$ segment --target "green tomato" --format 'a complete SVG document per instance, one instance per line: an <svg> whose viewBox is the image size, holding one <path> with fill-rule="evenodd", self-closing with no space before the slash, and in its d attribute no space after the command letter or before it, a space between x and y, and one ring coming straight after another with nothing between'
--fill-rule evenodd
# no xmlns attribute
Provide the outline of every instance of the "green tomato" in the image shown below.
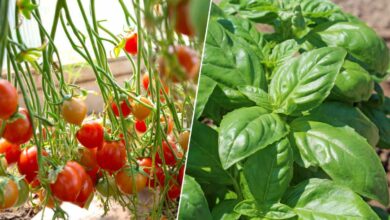
<svg viewBox="0 0 390 220"><path fill-rule="evenodd" d="M350 61L346 61L343 66L342 70L338 75L336 79L335 85L332 90L329 99L334 100L353 103L356 102L367 101L370 97L374 89L374 81L368 72L362 67L358 64Z"/></svg>
<svg viewBox="0 0 390 220"><path fill-rule="evenodd" d="M19 192L18 199L15 205L13 206L18 207L22 205L28 200L29 196L29 187L26 181L27 180L22 179L16 182L18 187Z"/></svg>
<svg viewBox="0 0 390 220"><path fill-rule="evenodd" d="M96 186L96 189L101 195L105 197L109 197L114 195L116 191L115 186L115 181L113 178L107 177L109 178L101 178L98 182Z"/></svg>

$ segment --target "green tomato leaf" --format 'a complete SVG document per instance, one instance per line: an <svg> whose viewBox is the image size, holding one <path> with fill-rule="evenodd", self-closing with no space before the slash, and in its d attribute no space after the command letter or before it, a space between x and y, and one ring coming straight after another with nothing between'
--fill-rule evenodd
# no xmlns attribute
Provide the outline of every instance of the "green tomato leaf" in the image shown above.
<svg viewBox="0 0 390 220"><path fill-rule="evenodd" d="M196 178L198 182L205 183L232 184L232 180L229 173L225 171L222 167L221 163L218 156L218 133L214 130L206 125L202 124L198 121L194 121L193 125L190 145L187 164L187 173Z"/></svg>
<svg viewBox="0 0 390 220"><path fill-rule="evenodd" d="M285 138L257 152L248 158L243 167L243 171L250 190L253 196L259 204L279 202L282 196L288 187L293 175L293 153L289 141Z"/></svg>
<svg viewBox="0 0 390 220"><path fill-rule="evenodd" d="M365 106L361 109L367 117L376 125L379 130L379 137L380 135L378 146L380 148L390 149L390 118L388 118L384 112L379 110L380 109L370 108Z"/></svg>
<svg viewBox="0 0 390 220"><path fill-rule="evenodd" d="M238 89L240 92L244 94L247 98L256 103L256 105L257 105L268 110L272 110L272 107L269 95L263 90L259 88L251 86L239 86Z"/></svg>
<svg viewBox="0 0 390 220"><path fill-rule="evenodd" d="M240 218L240 214L234 212L234 208L237 204L240 201L236 200L223 200L225 201L221 201L217 206L213 208L212 213L213 219L224 220L237 220Z"/></svg>
<svg viewBox="0 0 390 220"><path fill-rule="evenodd" d="M340 22L338 23L326 23L317 27L308 37L309 41L316 46L336 46L345 48L352 57L360 62L363 66L371 72L375 73L377 77L382 78L387 74L386 72L389 65L390 58L389 49L383 39L377 35L375 31L363 23L359 22Z"/></svg>
<svg viewBox="0 0 390 220"><path fill-rule="evenodd" d="M323 122L336 127L343 127L348 126L354 129L358 133L365 138L371 146L375 147L379 140L379 133L378 129L375 124L371 122L369 118L365 115L357 108L347 104L338 102L325 102L318 107L312 110L309 115L305 116L305 120Z"/></svg>
<svg viewBox="0 0 390 220"><path fill-rule="evenodd" d="M293 208L293 209L298 215L298 219L310 219L314 220L319 219L335 219L339 220L362 219L379 219L377 215L372 211L368 204L365 203L363 199L348 188L337 184L329 180L317 179L311 179L301 183L296 186L291 188L284 197L283 202Z"/></svg>
<svg viewBox="0 0 390 220"><path fill-rule="evenodd" d="M260 205L253 200L244 200L236 205L234 209L234 211L242 215L256 218L258 217L268 219L288 219L292 218L296 215L292 209L286 205L280 203L268 204L264 204Z"/></svg>
<svg viewBox="0 0 390 220"><path fill-rule="evenodd" d="M277 114L269 113L266 109L259 107L251 107L247 108L242 108L234 111L224 116L220 126L219 139L219 155L223 168L227 169L236 163L275 142L286 136L290 130L287 125Z"/></svg>
<svg viewBox="0 0 390 220"><path fill-rule="evenodd" d="M195 181L196 180L188 175L185 175L184 180L183 187L182 191L178 217L179 220L196 220L200 219L205 220L212 220L212 217L208 207L207 201L199 184Z"/></svg>
<svg viewBox="0 0 390 220"><path fill-rule="evenodd" d="M333 48L327 47L307 52L296 58L292 59L285 63L276 70L270 84L270 95L272 100L273 100L275 112L290 115L295 115L301 112L309 110L316 107L323 102L330 92L333 87L334 83L344 61L347 52L341 48Z"/></svg>
<svg viewBox="0 0 390 220"><path fill-rule="evenodd" d="M338 127L329 125L325 123L307 120L306 118L295 119L290 125L293 131L291 141L299 150L300 156L306 167L312 166L315 167L320 167L337 183L349 187L354 191L368 198L376 200L385 205L389 203L389 198L386 174L378 157L374 149L368 143L366 139L362 137L349 127Z"/></svg>

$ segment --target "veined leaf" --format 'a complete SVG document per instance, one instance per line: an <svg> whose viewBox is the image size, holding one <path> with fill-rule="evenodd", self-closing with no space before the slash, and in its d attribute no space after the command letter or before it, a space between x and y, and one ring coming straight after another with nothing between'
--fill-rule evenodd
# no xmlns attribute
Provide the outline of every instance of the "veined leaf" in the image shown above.
<svg viewBox="0 0 390 220"><path fill-rule="evenodd" d="M354 191L368 198L380 201L382 204L387 205L389 201L389 196L388 191L386 174L378 157L374 149L368 144L367 140L360 136L351 127L335 127L321 122L309 121L304 118L295 120L290 124L293 131L291 143L295 144L306 167L312 166L316 167L320 167L337 183L349 187Z"/></svg>
<svg viewBox="0 0 390 220"><path fill-rule="evenodd" d="M257 152L248 158L244 164L243 171L250 190L253 196L259 204L279 202L286 189L287 189L293 175L293 154L288 139L285 138Z"/></svg>
<svg viewBox="0 0 390 220"><path fill-rule="evenodd" d="M242 108L234 111L224 116L220 126L219 139L219 155L223 168L227 169L236 163L275 142L286 136L289 130L287 125L277 114L271 113L260 107L250 107L248 108Z"/></svg>
<svg viewBox="0 0 390 220"><path fill-rule="evenodd" d="M296 215L292 209L286 205L280 203L268 204L263 204L261 205L257 203L253 200L244 200L236 205L235 209L234 207L235 212L245 216L252 217L251 219L255 218L276 219L289 219L295 217Z"/></svg>
<svg viewBox="0 0 390 220"><path fill-rule="evenodd" d="M298 214L298 219L313 220L321 219L344 220L357 220L366 219L379 220L378 216L374 213L366 202L347 187L339 185L330 180L316 179L310 179L291 188L285 196L283 202L293 208L294 212Z"/></svg>
<svg viewBox="0 0 390 220"><path fill-rule="evenodd" d="M341 48L332 48L328 47L307 52L296 58L292 59L281 66L277 69L271 81L269 93L273 101L274 107L276 112L290 115L294 115L311 109L321 104L328 95L333 87L334 83L343 63L347 52Z"/></svg>
<svg viewBox="0 0 390 220"><path fill-rule="evenodd" d="M221 202L217 205L217 206L213 208L212 213L213 219L224 220L237 220L240 218L240 214L234 212L234 208L239 201L240 200L225 200Z"/></svg>
<svg viewBox="0 0 390 220"><path fill-rule="evenodd" d="M263 90L259 88L251 86L240 86L239 85L238 90L245 95L249 99L254 102L260 107L264 108L268 110L272 110L272 107L269 95Z"/></svg>

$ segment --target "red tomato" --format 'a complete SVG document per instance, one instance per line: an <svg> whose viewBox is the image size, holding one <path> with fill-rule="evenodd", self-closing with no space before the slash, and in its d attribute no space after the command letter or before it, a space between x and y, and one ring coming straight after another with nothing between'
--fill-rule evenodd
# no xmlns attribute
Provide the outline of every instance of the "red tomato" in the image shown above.
<svg viewBox="0 0 390 220"><path fill-rule="evenodd" d="M80 164L86 168L86 171L96 169L94 168L98 168L97 159L97 149L95 148L91 149L83 148L84 149L80 149L79 152L81 155L80 160Z"/></svg>
<svg viewBox="0 0 390 220"><path fill-rule="evenodd" d="M4 139L1 139L0 142L0 154L4 154L8 164L11 164L17 162L19 158L21 151L20 147L19 145L13 144Z"/></svg>
<svg viewBox="0 0 390 220"><path fill-rule="evenodd" d="M181 186L182 184L185 171L185 167L183 164L179 170L179 173L177 179L178 182Z"/></svg>
<svg viewBox="0 0 390 220"><path fill-rule="evenodd" d="M149 175L150 175L151 170L153 166L152 159L153 158L147 157L146 158L142 158L137 160L140 167L144 169L142 170Z"/></svg>
<svg viewBox="0 0 390 220"><path fill-rule="evenodd" d="M62 111L62 115L65 121L69 123L77 125L81 125L87 113L87 109L86 105L84 101L78 98L72 98L69 100L67 100L63 103L61 111Z"/></svg>
<svg viewBox="0 0 390 220"><path fill-rule="evenodd" d="M0 80L0 119L2 119L6 120L16 112L18 107L18 95L17 91L13 85L9 82L5 80L1 79Z"/></svg>
<svg viewBox="0 0 390 220"><path fill-rule="evenodd" d="M145 73L143 76L142 80L143 86L145 90L148 90L149 86L149 74Z"/></svg>
<svg viewBox="0 0 390 220"><path fill-rule="evenodd" d="M190 15L190 1L188 0L181 0L175 5L169 5L169 15L171 19L175 24L175 28L176 32L186 35L191 37L194 36L195 32L191 22Z"/></svg>
<svg viewBox="0 0 390 220"><path fill-rule="evenodd" d="M170 143L170 147L167 142L164 141L163 140L161 149L163 153L163 157L160 156L160 153L156 152L156 156L155 156L157 164L163 164L163 159L161 158L164 158L165 162L165 164L172 166L174 166L176 163L177 162L175 156L179 159L180 157L181 159L181 155L178 153L176 145L174 143ZM171 149L172 147L172 151Z"/></svg>
<svg viewBox="0 0 390 220"><path fill-rule="evenodd" d="M80 207L83 208L89 199L92 195L94 191L94 185L90 177L88 176L86 176L82 185L81 191L80 192L74 203Z"/></svg>
<svg viewBox="0 0 390 220"><path fill-rule="evenodd" d="M140 121L136 120L135 124L135 128L138 132L143 133L147 131L147 126L145 122L144 121Z"/></svg>
<svg viewBox="0 0 390 220"><path fill-rule="evenodd" d="M101 171L99 167L95 167L97 168L90 170L86 170L86 172L91 179L93 184L95 184L93 185L97 184L97 182L101 175Z"/></svg>
<svg viewBox="0 0 390 220"><path fill-rule="evenodd" d="M133 55L136 55L138 51L138 50L137 33L133 33L133 34L129 36L126 40L125 46L124 49L127 53L129 53Z"/></svg>
<svg viewBox="0 0 390 220"><path fill-rule="evenodd" d="M96 122L87 122L82 125L82 127L77 131L76 136L78 140L84 147L91 148L101 147L103 143L104 139L104 131L103 127L100 123Z"/></svg>
<svg viewBox="0 0 390 220"><path fill-rule="evenodd" d="M26 180L30 183L36 178L38 171L38 151L36 146L32 146L34 147L27 148L22 151L19 158L18 163L17 162L19 172L23 175L25 175ZM42 154L43 156L47 156L48 155L46 151L42 150Z"/></svg>
<svg viewBox="0 0 390 220"><path fill-rule="evenodd" d="M150 115L151 111L150 109L146 107L142 104L138 102L134 102L133 107L133 114L136 119L141 121L144 120ZM141 97L140 100L141 102L150 106L152 105L151 101L148 101L150 100L144 97Z"/></svg>
<svg viewBox="0 0 390 220"><path fill-rule="evenodd" d="M54 184L50 184L51 191L55 197L62 201L74 202L79 195L83 186L84 181L87 174L82 166L75 162L69 161L64 167L62 171L58 175Z"/></svg>
<svg viewBox="0 0 390 220"><path fill-rule="evenodd" d="M128 117L132 111L131 107L128 105L126 101L122 100L120 103L121 110L123 115L123 117ZM115 116L120 117L120 113L118 108L115 102L114 101L111 105L111 108Z"/></svg>
<svg viewBox="0 0 390 220"><path fill-rule="evenodd" d="M23 144L29 141L33 135L33 130L32 125L30 120L30 116L27 110L20 107L19 112L21 115L21 117L12 122L6 124L3 135L3 138L12 143L18 145Z"/></svg>
<svg viewBox="0 0 390 220"><path fill-rule="evenodd" d="M123 169L115 175L115 180L118 187L122 193L130 195L130 194L134 194L140 191L146 187L147 181L147 177L139 173L134 173L134 178L132 175L129 170ZM135 181L135 185L134 187L134 183Z"/></svg>
<svg viewBox="0 0 390 220"><path fill-rule="evenodd" d="M181 186L178 185L174 183L173 182L170 186L168 193L168 197L170 200L174 200L178 198L180 196L181 190Z"/></svg>
<svg viewBox="0 0 390 220"><path fill-rule="evenodd" d="M165 182L165 175L164 170L160 167L156 167L155 175L157 179L157 183L162 186L164 186Z"/></svg>
<svg viewBox="0 0 390 220"><path fill-rule="evenodd" d="M19 193L18 187L16 183L11 179L7 177L0 177L0 182L2 193L2 202L0 202L0 210L3 209L10 208L15 205L18 199Z"/></svg>
<svg viewBox="0 0 390 220"><path fill-rule="evenodd" d="M105 170L113 172L118 170L120 169L125 165L126 161L126 149L124 145L121 141L116 141L112 142L104 142L102 147L98 149L97 154L97 162L100 167Z"/></svg>

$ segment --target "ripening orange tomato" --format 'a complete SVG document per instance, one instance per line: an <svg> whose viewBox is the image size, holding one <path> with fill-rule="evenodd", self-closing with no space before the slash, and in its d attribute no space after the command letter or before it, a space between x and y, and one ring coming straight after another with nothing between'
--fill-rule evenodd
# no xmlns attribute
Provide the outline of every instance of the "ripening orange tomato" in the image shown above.
<svg viewBox="0 0 390 220"><path fill-rule="evenodd" d="M132 174L128 171L129 170L123 169L115 175L116 184L122 193L130 195L139 192L146 187L147 182L148 178L145 176L139 173L134 173L132 178Z"/></svg>
<svg viewBox="0 0 390 220"><path fill-rule="evenodd" d="M5 209L13 207L16 203L18 199L19 193L18 187L16 183L11 179L7 177L0 177L0 184L2 187L2 191L3 193L2 198L0 201L0 209Z"/></svg>
<svg viewBox="0 0 390 220"><path fill-rule="evenodd" d="M142 104L138 102L134 101L133 104L133 114L136 119L140 121L142 121L144 120L150 115L151 111L150 109L146 107ZM144 97L141 97L140 100L141 102L150 106L152 106L152 104L150 100Z"/></svg>
<svg viewBox="0 0 390 220"><path fill-rule="evenodd" d="M81 125L87 113L87 107L84 101L78 98L73 97L69 100L65 100L62 106L62 115L65 121L71 124L80 125Z"/></svg>

